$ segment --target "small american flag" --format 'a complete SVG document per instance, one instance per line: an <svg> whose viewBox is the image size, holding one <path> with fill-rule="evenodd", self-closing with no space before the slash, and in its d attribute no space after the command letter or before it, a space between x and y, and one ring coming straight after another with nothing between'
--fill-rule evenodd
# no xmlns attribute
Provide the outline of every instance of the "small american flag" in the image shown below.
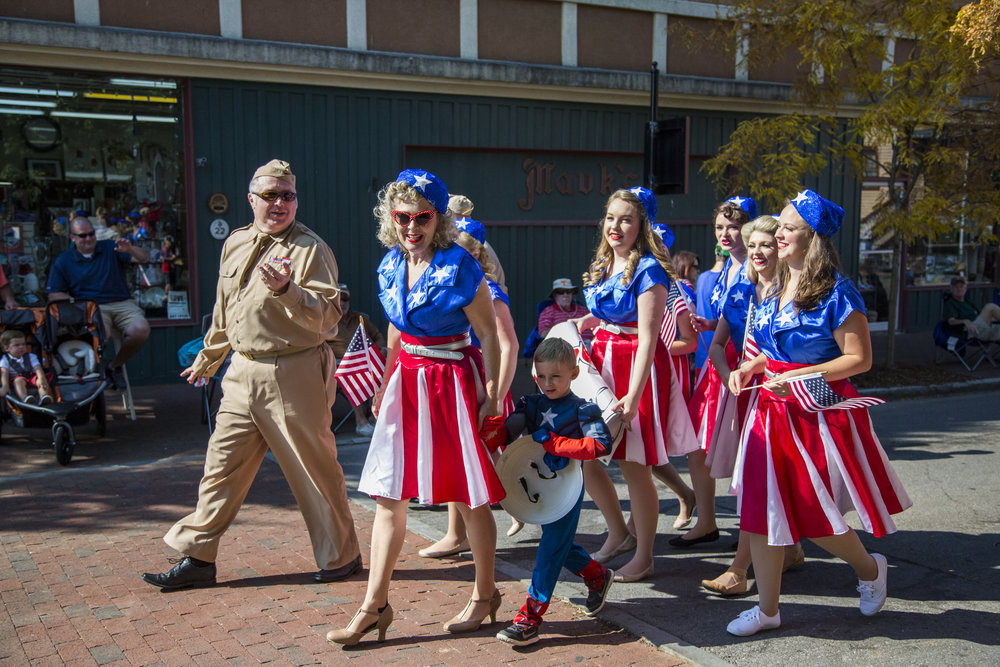
<svg viewBox="0 0 1000 667"><path fill-rule="evenodd" d="M744 353L743 358L744 361L750 361L760 354L760 349L755 340L755 296L753 293L750 298L744 338L743 349Z"/></svg>
<svg viewBox="0 0 1000 667"><path fill-rule="evenodd" d="M672 281L668 290L667 302L660 330L660 337L668 348L676 339L677 330L676 326L677 318L685 312L693 312L694 308L690 303L684 290L676 281Z"/></svg>
<svg viewBox="0 0 1000 667"><path fill-rule="evenodd" d="M788 379L786 384L803 409L808 412L818 412L831 409L842 409L865 408L885 403L883 399L872 397L866 397L846 398L836 393L822 376L822 373L813 373Z"/></svg>
<svg viewBox="0 0 1000 667"><path fill-rule="evenodd" d="M356 407L373 396L380 385L384 370L385 360L378 348L372 346L364 330L362 318L334 374L339 381L352 404Z"/></svg>

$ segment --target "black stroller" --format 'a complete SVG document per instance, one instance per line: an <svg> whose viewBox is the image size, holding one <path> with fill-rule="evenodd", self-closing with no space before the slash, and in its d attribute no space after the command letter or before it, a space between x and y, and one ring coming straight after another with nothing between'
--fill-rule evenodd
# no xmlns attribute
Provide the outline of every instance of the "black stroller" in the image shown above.
<svg viewBox="0 0 1000 667"><path fill-rule="evenodd" d="M91 416L95 419L98 436L106 433L106 406L104 390L108 385L105 365L102 361L105 342L104 327L97 304L87 301L60 301L51 303L45 308L23 308L0 312L0 330L16 329L24 332L30 351L37 356L44 370L53 375L52 388L54 402L47 405L22 401L10 393L5 397L4 418L10 418L21 428L50 428L57 461L62 465L69 465L76 445L73 427L88 424Z"/></svg>

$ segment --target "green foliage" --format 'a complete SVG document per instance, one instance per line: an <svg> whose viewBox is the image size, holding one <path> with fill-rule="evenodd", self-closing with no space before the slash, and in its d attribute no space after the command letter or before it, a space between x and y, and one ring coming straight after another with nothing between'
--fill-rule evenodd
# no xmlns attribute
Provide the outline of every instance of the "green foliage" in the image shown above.
<svg viewBox="0 0 1000 667"><path fill-rule="evenodd" d="M726 15L733 26L722 43L736 44L743 35L755 35L746 54L748 71L794 53L808 76L800 77L791 88L791 102L802 111L777 118L755 119L741 123L717 156L702 166L721 192L748 191L772 205L793 193L805 177L831 164L849 164L860 179L870 165L886 180L886 190L872 217L875 234L894 234L902 241L929 238L963 224L970 237L993 241L992 227L1000 217L997 181L1000 170L1000 117L996 81L985 80L987 71L977 66L965 41L952 38L957 12L946 3L899 0L848 2L841 0L748 0L735 4ZM881 147L882 160L862 147Z"/></svg>

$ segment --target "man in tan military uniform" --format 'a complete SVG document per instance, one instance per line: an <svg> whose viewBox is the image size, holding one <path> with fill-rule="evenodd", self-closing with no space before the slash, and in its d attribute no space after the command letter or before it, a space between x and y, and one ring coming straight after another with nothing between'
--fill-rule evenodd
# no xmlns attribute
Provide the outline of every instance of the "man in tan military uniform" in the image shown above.
<svg viewBox="0 0 1000 667"><path fill-rule="evenodd" d="M195 386L218 371L231 349L235 354L222 382L223 394L215 430L210 439L195 511L174 525L163 540L186 557L167 573L142 575L144 580L165 590L214 585L219 540L235 518L267 450L271 449L290 485L306 523L319 569L313 578L319 582L341 579L361 570L361 557L331 427L335 358L326 342L341 317L338 289L338 268L332 251L319 236L294 219L298 205L294 177L287 162L274 160L256 170L247 195L255 217L252 225L233 231L223 246L213 320L202 351L181 375Z"/></svg>

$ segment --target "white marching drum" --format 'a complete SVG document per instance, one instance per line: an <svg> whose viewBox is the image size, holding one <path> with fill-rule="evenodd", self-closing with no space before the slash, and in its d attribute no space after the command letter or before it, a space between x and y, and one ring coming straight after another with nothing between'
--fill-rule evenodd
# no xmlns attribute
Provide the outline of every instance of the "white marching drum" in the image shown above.
<svg viewBox="0 0 1000 667"><path fill-rule="evenodd" d="M552 327L546 337L559 338L569 343L574 349L580 371L577 378L571 382L571 391L578 396L596 404L602 411L602 417L612 434L612 445L610 454L597 459L606 465L610 462L612 455L622 439L625 431L620 412L610 409L617 401L617 399L591 361L589 353L585 346L575 325L569 322L563 322Z"/></svg>
<svg viewBox="0 0 1000 667"><path fill-rule="evenodd" d="M534 441L531 436L524 436L507 446L494 467L506 492L506 496L500 503L504 510L517 519L525 523L540 525L551 523L561 518L574 507L583 489L583 478L581 462L575 459L568 459L569 463L558 471L551 470L544 462L545 451L542 445Z"/></svg>

